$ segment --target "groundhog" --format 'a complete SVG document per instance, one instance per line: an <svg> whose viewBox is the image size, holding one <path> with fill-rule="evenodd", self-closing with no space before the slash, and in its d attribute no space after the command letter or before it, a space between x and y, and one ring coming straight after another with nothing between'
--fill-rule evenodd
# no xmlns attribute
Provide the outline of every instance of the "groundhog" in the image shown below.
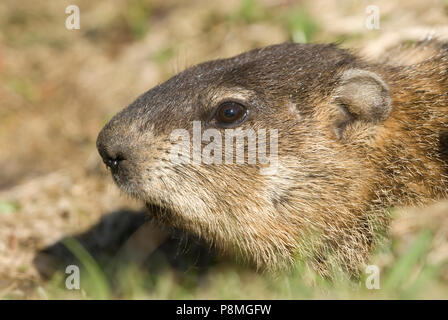
<svg viewBox="0 0 448 320"><path fill-rule="evenodd" d="M261 270L273 271L286 269L298 261L304 261L323 274L338 267L355 274L366 262L379 237L387 231L390 207L423 205L447 196L448 114L448 44L434 40L427 40L376 61L370 61L334 44L300 44L286 43L253 50L230 58L206 62L189 68L138 97L133 103L111 119L99 134L97 148L118 186L128 194L145 202L153 218L162 224L182 229L203 239L220 250L245 259Z"/></svg>

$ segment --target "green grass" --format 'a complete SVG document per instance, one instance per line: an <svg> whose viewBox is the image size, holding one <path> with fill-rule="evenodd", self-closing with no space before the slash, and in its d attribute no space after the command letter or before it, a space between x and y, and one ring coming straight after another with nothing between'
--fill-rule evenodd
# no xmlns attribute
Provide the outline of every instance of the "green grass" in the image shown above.
<svg viewBox="0 0 448 320"><path fill-rule="evenodd" d="M1 201L0 199L0 214L11 214L19 210L20 209L20 205L18 203L9 201Z"/></svg>
<svg viewBox="0 0 448 320"><path fill-rule="evenodd" d="M171 46L167 46L169 47L162 48L158 50L151 56L151 60L152 60L158 64L163 64L167 62L174 56L176 52L174 48Z"/></svg>
<svg viewBox="0 0 448 320"><path fill-rule="evenodd" d="M238 21L242 21L246 23L253 23L261 20L266 19L266 12L264 8L260 4L257 0L241 0L240 4L238 8L234 14L232 18Z"/></svg>
<svg viewBox="0 0 448 320"><path fill-rule="evenodd" d="M131 33L134 39L140 39L144 37L148 30L149 21L150 17L150 7L146 1L142 1L132 0L128 4L124 13L124 17L127 24L130 28Z"/></svg>
<svg viewBox="0 0 448 320"><path fill-rule="evenodd" d="M380 268L380 286L379 290L367 289L365 283L368 275L364 274L359 280L350 279L347 274L335 272L331 280L322 278L300 262L293 271L286 275L261 275L241 267L219 265L211 269L205 277L201 278L194 272L179 274L169 269L160 274L151 274L143 268L132 265L123 266L111 273L109 268L100 267L76 240L69 240L65 244L81 262L81 290L68 290L64 288L66 274L58 273L47 286L36 288L36 295L41 298L60 299L70 298L93 299L354 299L402 299L447 298L447 288L440 279L445 264L434 265L430 263L427 256L433 239L431 232L423 230L401 256L394 257L396 244L390 243L380 248L372 260L372 264L379 261L384 254L394 261Z"/></svg>
<svg viewBox="0 0 448 320"><path fill-rule="evenodd" d="M286 15L286 27L288 31L290 38L293 42L302 43L306 43L310 41L315 34L315 33L319 31L318 25L303 7L295 7L291 12Z"/></svg>
<svg viewBox="0 0 448 320"><path fill-rule="evenodd" d="M79 242L72 238L68 238L64 240L64 244L75 256L82 264L83 270L87 276L83 277L80 277L81 283L84 289L88 294L90 296L97 299L106 299L110 297L111 291L109 283L103 271L98 264Z"/></svg>
<svg viewBox="0 0 448 320"><path fill-rule="evenodd" d="M5 83L7 87L30 102L35 102L39 97L39 93L35 85L31 82L29 80L17 77L13 77L5 80Z"/></svg>

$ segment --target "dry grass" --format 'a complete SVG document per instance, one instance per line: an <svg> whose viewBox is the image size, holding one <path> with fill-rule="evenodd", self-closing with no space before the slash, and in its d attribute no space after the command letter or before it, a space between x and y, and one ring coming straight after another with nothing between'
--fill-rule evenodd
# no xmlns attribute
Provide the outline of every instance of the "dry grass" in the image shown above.
<svg viewBox="0 0 448 320"><path fill-rule="evenodd" d="M110 116L132 101L136 96L189 65L209 59L233 55L251 48L289 40L316 41L344 41L343 46L360 48L365 55L376 57L401 41L414 41L434 31L441 37L448 35L445 1L375 1L381 11L381 30L369 32L364 26L366 2L344 1L233 0L199 1L152 0L148 4L138 1L76 1L81 10L81 29L70 31L65 28L65 8L73 1L50 1L46 2L3 0L0 4L0 226L0 298L41 298L48 294L48 283L39 276L32 263L37 250L53 243L63 236L86 230L105 214L122 207L139 208L138 204L120 195L103 168L94 146L97 133ZM406 254L422 230L431 230L431 240L423 262L417 258L409 274L417 279L426 264L446 267L430 276L428 288L418 292L418 297L447 297L448 277L446 266L448 251L448 203L439 203L435 207L422 210L401 210L393 226L391 244L374 258L378 264L390 269ZM232 268L214 270L200 290L187 286L176 287L176 280L168 276L157 283L154 293L122 293L120 297L197 297L201 298L238 297L350 297L352 292L347 288L325 294L308 289L301 284L259 279L260 284L242 291L241 287L261 277L242 270L240 276ZM302 294L284 289L292 286L301 287ZM68 297L66 292L57 292L51 297ZM392 297L407 297L393 292Z"/></svg>

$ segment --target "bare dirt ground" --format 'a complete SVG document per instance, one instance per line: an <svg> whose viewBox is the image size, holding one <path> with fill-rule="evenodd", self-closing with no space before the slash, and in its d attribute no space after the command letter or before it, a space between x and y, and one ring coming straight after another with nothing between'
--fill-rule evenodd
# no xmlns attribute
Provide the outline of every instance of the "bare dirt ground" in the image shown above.
<svg viewBox="0 0 448 320"><path fill-rule="evenodd" d="M141 205L127 198L114 186L95 149L95 140L100 129L113 114L131 102L140 94L188 66L208 59L231 56L252 48L290 40L321 42L342 41L342 46L356 48L369 57L377 57L401 42L420 40L427 35L448 36L448 9L445 1L321 1L298 1L276 0L242 1L237 0L193 1L156 0L144 2L137 1L26 1L2 0L0 7L0 297L36 298L36 289L45 284L32 262L38 250L52 244L64 236L85 231L107 213L123 208L138 209ZM434 235L429 256L436 263L448 259L448 203L437 203L433 208L400 210L391 233L403 245L396 250L401 253L422 229L429 228ZM65 29L65 8L75 2L81 9L81 30ZM380 30L367 30L365 26L366 6L373 3L381 9ZM444 278L448 287L448 273Z"/></svg>

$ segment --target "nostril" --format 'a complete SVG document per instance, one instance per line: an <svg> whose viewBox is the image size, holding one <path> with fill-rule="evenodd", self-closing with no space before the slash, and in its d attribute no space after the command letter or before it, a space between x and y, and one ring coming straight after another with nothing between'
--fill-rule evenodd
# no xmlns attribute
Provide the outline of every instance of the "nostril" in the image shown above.
<svg viewBox="0 0 448 320"><path fill-rule="evenodd" d="M118 169L120 165L120 163L125 159L121 156L119 155L114 157L110 156L106 156L104 159L104 161L107 167L108 167L114 172L116 172Z"/></svg>
<svg viewBox="0 0 448 320"><path fill-rule="evenodd" d="M103 129L100 133L97 139L97 148L101 157L106 166L111 169L114 174L119 170L121 164L126 158L124 155L123 145L117 141L115 134L112 135L110 130Z"/></svg>

